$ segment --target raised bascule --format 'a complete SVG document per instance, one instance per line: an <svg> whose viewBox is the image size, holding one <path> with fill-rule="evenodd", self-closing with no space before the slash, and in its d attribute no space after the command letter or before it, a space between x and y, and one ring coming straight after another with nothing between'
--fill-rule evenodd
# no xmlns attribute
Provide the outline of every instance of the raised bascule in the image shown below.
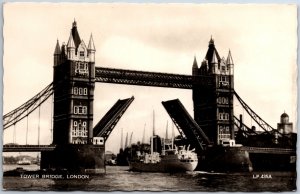
<svg viewBox="0 0 300 194"><path fill-rule="evenodd" d="M134 97L118 100L97 124L93 128L93 111L95 82L162 87L169 87L183 89L192 89L194 106L194 119L190 116L179 99L162 102L162 104L180 132L181 137L197 150L202 170L239 171L259 170L268 167L280 170L294 170L296 165L296 134L292 132L292 125L288 120L288 115L284 112L277 129L273 128L252 110L238 95L234 89L234 65L230 50L226 58L221 58L215 46L214 39L210 39L208 49L204 59L199 66L195 57L192 66L192 75L173 74L97 67L95 60L96 49L91 35L87 46L78 33L76 20L74 21L67 44L60 45L57 40L54 55L53 82L43 90L18 108L3 116L3 129L9 128L28 116L42 105L53 94L53 141L51 145L20 145L12 144L3 146L3 151L41 151L41 169L66 169L70 171L90 173L101 173L105 172L104 158L105 142L114 128L134 99ZM238 118L234 115L233 101L235 96L241 105L262 130L257 130L244 124L242 116Z"/></svg>

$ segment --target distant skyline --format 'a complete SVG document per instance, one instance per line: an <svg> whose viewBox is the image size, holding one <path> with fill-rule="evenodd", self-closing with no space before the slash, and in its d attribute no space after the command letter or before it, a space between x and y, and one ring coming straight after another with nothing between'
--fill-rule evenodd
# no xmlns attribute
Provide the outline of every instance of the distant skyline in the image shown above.
<svg viewBox="0 0 300 194"><path fill-rule="evenodd" d="M236 91L250 107L276 129L281 114L285 111L288 115L296 130L297 71L296 67L297 45L297 13L296 6L290 5L253 5L221 4L210 5L206 4L135 4L115 3L111 4L29 3L6 3L4 7L4 64L4 96L3 113L5 114L21 105L52 82L53 72L53 55L57 38L61 44L68 41L71 27L75 17L80 37L87 43L92 32L96 49L96 66L136 70L172 73L191 75L194 55L200 65L205 56L211 36L221 57L226 57L230 48L233 59L235 71L234 79ZM161 104L162 101L178 98L193 117L192 90L96 83L94 101L94 126L117 100L133 96L136 98L123 116L111 134L107 142L106 149L116 153L120 147L122 127L124 131L123 137L133 132L133 142L141 141L145 122L147 141L152 133L152 111L156 113L156 131L161 137L165 135L167 120L169 124L169 134L171 134L171 120ZM51 125L51 98L41 110L42 115L40 125L42 130L41 137L42 144L51 143L50 131ZM28 142L36 142L38 121L36 112L29 120L34 121L30 125ZM25 143L25 133L26 120L16 126L17 131L23 129L22 136L16 136L17 142ZM13 128L4 131L4 144L12 141ZM243 114L241 107L235 100L235 115ZM255 122L248 119L250 124Z"/></svg>

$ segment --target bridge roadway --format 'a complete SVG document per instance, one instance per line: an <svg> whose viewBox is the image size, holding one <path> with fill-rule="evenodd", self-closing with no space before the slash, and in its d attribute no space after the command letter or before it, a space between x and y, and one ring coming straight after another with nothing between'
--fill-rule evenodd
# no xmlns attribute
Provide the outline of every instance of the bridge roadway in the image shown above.
<svg viewBox="0 0 300 194"><path fill-rule="evenodd" d="M251 147L243 146L242 149L249 152L250 154L253 153L257 153L274 154L295 154L296 152L296 150L295 149L281 148L271 148L255 147Z"/></svg>
<svg viewBox="0 0 300 194"><path fill-rule="evenodd" d="M56 146L54 145L4 145L3 148L3 152L33 152L50 151L54 150ZM249 152L250 153L256 153L275 154L291 154L296 153L296 150L295 149L277 148L269 148L255 147L251 147L243 146L242 149Z"/></svg>
<svg viewBox="0 0 300 194"><path fill-rule="evenodd" d="M37 152L46 151L50 151L54 150L56 146L54 145L3 145L3 152Z"/></svg>

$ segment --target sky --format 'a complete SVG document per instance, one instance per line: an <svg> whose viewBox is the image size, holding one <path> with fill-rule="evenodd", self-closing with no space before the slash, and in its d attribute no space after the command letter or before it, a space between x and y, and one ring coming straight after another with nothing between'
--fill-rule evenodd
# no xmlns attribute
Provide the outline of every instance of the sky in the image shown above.
<svg viewBox="0 0 300 194"><path fill-rule="evenodd" d="M297 45L297 17L296 6L291 5L215 4L137 4L115 3L110 4L32 3L5 3L4 8L4 25L3 29L4 41L4 53L3 62L4 68L3 111L4 115L24 103L52 82L53 74L53 55L57 38L60 43L67 42L75 18L80 36L86 44L92 33L96 50L96 66L105 67L171 73L191 75L194 55L199 63L204 59L210 38L214 39L216 48L221 56L227 57L230 48L234 63L234 72L235 90L250 107L272 126L276 128L281 115L284 111L290 116L290 120L296 128L297 71L296 67ZM117 153L120 147L122 128L125 136L133 132L132 142L142 141L144 125L146 124L146 140L152 133L152 112L155 111L155 128L158 135L164 136L166 132L166 123L171 131L171 120L160 102L178 98L193 117L192 90L96 83L94 101L94 126L117 100L135 96L134 100L112 132L106 143L106 149ZM52 107L50 98L41 108L41 116L38 120L38 111L34 112L29 118L27 141L33 144L37 144L37 129L39 124L41 129L40 144L50 144L52 140L51 133L52 123L51 112ZM16 142L23 145L26 141L26 119L14 127L4 130L3 144L13 142L13 131L16 131ZM255 124L246 114L235 99L235 115L243 114L248 125Z"/></svg>

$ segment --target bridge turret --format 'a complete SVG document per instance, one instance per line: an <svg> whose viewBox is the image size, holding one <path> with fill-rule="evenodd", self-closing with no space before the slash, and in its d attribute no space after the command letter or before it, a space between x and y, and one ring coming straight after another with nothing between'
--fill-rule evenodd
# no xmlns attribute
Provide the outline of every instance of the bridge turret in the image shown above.
<svg viewBox="0 0 300 194"><path fill-rule="evenodd" d="M194 56L194 60L192 68L192 75L195 76L198 74L198 66L196 58L196 56Z"/></svg>
<svg viewBox="0 0 300 194"><path fill-rule="evenodd" d="M61 56L61 52L60 47L58 39L57 41L54 53L54 66L55 66L59 65Z"/></svg>
<svg viewBox="0 0 300 194"><path fill-rule="evenodd" d="M219 72L219 67L218 69L219 64L217 55L216 54L216 50L214 50L212 54L211 63L210 61L211 67L211 73L214 74L220 73Z"/></svg>
<svg viewBox="0 0 300 194"><path fill-rule="evenodd" d="M71 31L67 45L67 57L70 61L71 60L75 58L75 44L73 38L72 33Z"/></svg>
<svg viewBox="0 0 300 194"><path fill-rule="evenodd" d="M229 71L230 75L234 75L234 65L233 60L231 55L231 51L229 49L228 56L226 62L227 66L229 69Z"/></svg>
<svg viewBox="0 0 300 194"><path fill-rule="evenodd" d="M92 34L90 36L89 45L88 43L87 53L90 61L93 62L95 61L95 51L96 51L93 39Z"/></svg>
<svg viewBox="0 0 300 194"><path fill-rule="evenodd" d="M285 111L281 116L280 119L280 123L277 124L277 128L281 133L288 134L293 132L293 123L289 122L289 117L287 113L286 115Z"/></svg>

